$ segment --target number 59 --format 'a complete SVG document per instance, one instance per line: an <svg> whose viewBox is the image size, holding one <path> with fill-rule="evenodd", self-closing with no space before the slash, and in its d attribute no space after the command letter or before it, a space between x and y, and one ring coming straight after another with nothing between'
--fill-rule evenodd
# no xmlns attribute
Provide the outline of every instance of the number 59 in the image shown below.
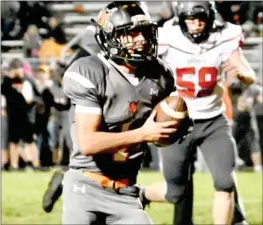
<svg viewBox="0 0 263 225"><path fill-rule="evenodd" d="M176 81L177 85L185 89L178 89L179 94L183 97L189 98L200 97L204 97L208 96L212 94L217 83L217 75L218 73L217 68L213 67L204 67L199 70L198 73L196 73L196 69L194 67L191 67L187 68L177 68L176 71L176 77L177 77ZM193 75L197 74L198 78L198 84L201 88L201 89L197 94L196 91L196 87L194 82L188 81L186 81L182 78L186 75ZM205 80L208 75L210 78L209 80Z"/></svg>

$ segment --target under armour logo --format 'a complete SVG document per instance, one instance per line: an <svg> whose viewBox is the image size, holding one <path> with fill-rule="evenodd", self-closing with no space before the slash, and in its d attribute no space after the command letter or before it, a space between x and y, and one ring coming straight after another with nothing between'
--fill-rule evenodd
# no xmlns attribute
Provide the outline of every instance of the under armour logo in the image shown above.
<svg viewBox="0 0 263 225"><path fill-rule="evenodd" d="M78 184L74 184L73 188L73 192L77 193L78 192L82 192L80 193L85 194L86 192L86 186L83 185L81 186L76 185Z"/></svg>
<svg viewBox="0 0 263 225"><path fill-rule="evenodd" d="M152 96L157 96L158 94L158 89L152 88L150 88L150 93L148 93Z"/></svg>

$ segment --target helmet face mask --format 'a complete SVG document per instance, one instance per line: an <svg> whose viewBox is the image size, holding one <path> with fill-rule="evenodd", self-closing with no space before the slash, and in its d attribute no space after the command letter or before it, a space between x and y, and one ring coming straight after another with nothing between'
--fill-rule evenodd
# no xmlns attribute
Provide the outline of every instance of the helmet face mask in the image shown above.
<svg viewBox="0 0 263 225"><path fill-rule="evenodd" d="M150 20L150 17L147 11L145 12L138 2L114 2L100 12L98 20L98 30L96 38L101 47L103 52L111 59L118 62L123 62L132 64L150 61L157 57L157 24ZM103 15L103 19L101 19L100 15ZM141 35L141 38L135 38Z"/></svg>
<svg viewBox="0 0 263 225"><path fill-rule="evenodd" d="M146 60L156 56L157 45L157 41L156 37L153 38L154 35L156 35L156 31L157 27L153 24L147 24L149 25L144 25L120 28L116 30L113 34L112 41L113 41L118 45L114 47L117 48L119 56L116 57L121 57L128 60L129 61L134 61ZM136 41L136 36L138 36L139 35L143 36L137 40Z"/></svg>
<svg viewBox="0 0 263 225"><path fill-rule="evenodd" d="M208 39L210 32L212 31L213 25L215 18L215 14L214 10L209 2L186 2L182 3L177 4L177 11L179 19L179 25L184 35L188 38L193 42L198 44ZM189 31L187 25L185 21L188 20L194 20L197 19L205 23L204 29L200 32L193 32Z"/></svg>

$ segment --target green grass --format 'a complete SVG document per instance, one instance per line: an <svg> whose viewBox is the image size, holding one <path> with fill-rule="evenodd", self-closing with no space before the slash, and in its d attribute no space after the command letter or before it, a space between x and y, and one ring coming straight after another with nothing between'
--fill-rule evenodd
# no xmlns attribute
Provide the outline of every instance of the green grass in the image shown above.
<svg viewBox="0 0 263 225"><path fill-rule="evenodd" d="M51 176L52 172L40 172L38 173L30 172L4 173L2 175L2 224L61 224L61 200L56 204L54 209L51 214L46 214L41 207L42 195L45 190ZM250 173L243 173L237 173L237 175L239 190L243 200L246 211L248 222L251 224L263 224L262 219L262 174ZM209 175L205 173L196 173L195 178L195 192L194 215L194 220L196 224L212 224L211 210L213 194L213 189L212 182ZM146 209L155 224L171 224L173 215L172 216L173 208L171 205L162 203L152 203L150 207ZM150 184L154 182L158 182L163 180L161 173L147 172L141 172L139 176L139 183L145 185Z"/></svg>

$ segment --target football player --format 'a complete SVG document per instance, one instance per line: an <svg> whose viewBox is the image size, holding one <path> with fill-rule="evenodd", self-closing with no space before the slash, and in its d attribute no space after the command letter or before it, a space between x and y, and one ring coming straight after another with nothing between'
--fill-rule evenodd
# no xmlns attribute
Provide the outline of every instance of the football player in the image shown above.
<svg viewBox="0 0 263 225"><path fill-rule="evenodd" d="M213 212L213 219L215 224L231 224L234 205L234 191L235 187L233 178L235 142L231 134L228 122L224 114L224 105L222 100L224 73L229 77L236 78L242 81L244 85L249 85L253 83L255 79L255 74L243 55L239 45L242 44L242 31L240 26L235 25L228 23L218 23L215 19L215 11L212 4L208 2L179 2L177 6L178 25L174 26L165 26L159 30L159 42L162 47L160 51L163 60L170 66L174 73L175 77L176 87L179 93L184 99L188 107L189 116L193 123L193 132L182 141L161 149L162 157L163 171L166 182L166 190L159 185L153 186L152 191L145 192L146 198L154 200L161 199L163 195L159 192L153 192L158 189L164 191L166 199L177 206L179 210L176 210L177 224L192 224L192 221L183 221L185 218L184 213L192 214L191 208L183 211L181 205L185 201L191 201L192 196L187 199L188 189L192 187L191 165L196 153L196 148L200 147L214 181L215 193Z"/></svg>
<svg viewBox="0 0 263 225"><path fill-rule="evenodd" d="M63 182L63 209L62 224L89 224L100 221L109 224L150 224L151 220L143 210L141 204L138 200L138 193L139 189L136 185L136 179L144 153L143 143L148 142L152 143L167 137L176 130L172 126L177 123L173 121L158 123L154 121L156 111L152 111L155 105L174 90L174 81L172 73L157 57L157 25L150 18L149 14L140 2L113 2L99 13L97 21L97 33L96 38L101 47L103 54L81 58L73 62L64 75L63 85L65 94L70 98L72 103L71 114L71 135L73 142L73 153L70 160L70 170L65 174Z"/></svg>

